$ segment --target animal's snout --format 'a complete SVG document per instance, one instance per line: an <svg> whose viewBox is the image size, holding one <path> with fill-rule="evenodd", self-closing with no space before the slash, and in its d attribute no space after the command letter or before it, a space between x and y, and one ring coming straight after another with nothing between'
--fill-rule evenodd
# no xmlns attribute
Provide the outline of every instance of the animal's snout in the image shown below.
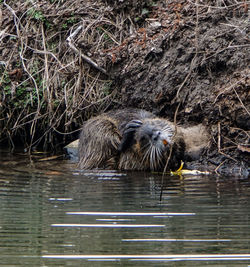
<svg viewBox="0 0 250 267"><path fill-rule="evenodd" d="M154 132L152 137L153 141L157 141L158 140L160 135L161 135L161 131L156 131Z"/></svg>

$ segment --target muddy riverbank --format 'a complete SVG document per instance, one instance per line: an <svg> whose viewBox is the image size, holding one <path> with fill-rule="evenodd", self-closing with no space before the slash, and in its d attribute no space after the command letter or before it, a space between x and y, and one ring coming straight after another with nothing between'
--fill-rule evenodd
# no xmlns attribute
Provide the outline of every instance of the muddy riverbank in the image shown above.
<svg viewBox="0 0 250 267"><path fill-rule="evenodd" d="M1 31L0 40L0 85L2 89L0 95L0 144L20 145L28 149L39 146L46 150L54 150L63 146L78 137L78 133L83 121L94 115L110 109L128 107L143 108L173 121L176 113L177 122L184 125L205 124L209 129L212 139L211 145L199 162L221 173L247 173L249 168L249 136L250 120L249 67L249 1L155 1L94 1L90 0L62 1L51 0L35 2L11 1L1 3L0 22Z"/></svg>

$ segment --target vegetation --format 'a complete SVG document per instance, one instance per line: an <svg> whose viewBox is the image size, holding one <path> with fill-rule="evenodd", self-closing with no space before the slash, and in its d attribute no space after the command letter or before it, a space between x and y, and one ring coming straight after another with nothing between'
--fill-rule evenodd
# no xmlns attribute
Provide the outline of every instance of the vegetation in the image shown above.
<svg viewBox="0 0 250 267"><path fill-rule="evenodd" d="M1 10L3 10L0 22L3 29L1 36L1 50L3 57L0 67L0 84L3 89L0 96L0 109L1 113L0 124L0 142L7 141L14 146L16 140L29 148L41 143L53 145L57 143L58 132L63 136L62 144L66 141L68 135L77 131L84 120L92 114L108 108L116 94L111 77L104 68L110 68L116 61L115 55L110 53L110 48L120 46L128 34L128 28L133 26L135 31L136 27L124 10L132 4L128 1L123 7L115 5L120 2L113 2L113 7L102 1L87 1L83 0L71 1L60 0L34 1L2 1ZM139 1L134 9L135 21L142 21L148 14L153 2ZM111 10L123 9L118 17Z"/></svg>
<svg viewBox="0 0 250 267"><path fill-rule="evenodd" d="M239 163L246 162L245 157L249 150L249 53L249 22L248 17L249 1L219 0L207 1L192 0L186 1L166 0L129 0L125 1L113 0L50 0L42 1L0 0L0 7L0 84L0 143L8 142L13 146L21 142L28 149L43 143L46 149L61 145L75 138L84 120L107 109L129 106L145 108L172 120L176 114L178 123L195 123L202 122L210 128L213 140L208 157L215 159L218 168L233 162Z"/></svg>
<svg viewBox="0 0 250 267"><path fill-rule="evenodd" d="M82 46L93 46L94 50L98 51L99 47L109 47L114 41L112 31L116 26L112 19L100 4L94 4L90 1L65 1L51 0L46 2L34 1L16 1L3 1L1 8L3 12L0 22L4 30L1 34L1 50L2 54L0 83L3 90L0 96L0 109L1 113L0 124L0 141L7 140L14 145L15 136L30 148L42 141L53 145L56 141L55 133L69 134L70 132L78 129L86 117L108 105L114 95L111 88L111 79L106 75L102 75L92 67L81 59L80 48L70 48L67 44L67 39L76 28L83 23L87 27L71 42L81 42Z"/></svg>

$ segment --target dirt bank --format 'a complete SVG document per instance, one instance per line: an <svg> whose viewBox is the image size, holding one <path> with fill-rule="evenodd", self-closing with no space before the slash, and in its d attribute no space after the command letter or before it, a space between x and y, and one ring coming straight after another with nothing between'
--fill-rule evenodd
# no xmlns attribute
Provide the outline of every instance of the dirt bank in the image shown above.
<svg viewBox="0 0 250 267"><path fill-rule="evenodd" d="M83 121L93 115L108 109L127 107L140 107L172 120L176 112L178 123L190 125L202 122L209 127L212 137L211 146L200 161L205 166L222 173L236 172L247 175L249 167L249 130L250 126L249 63L249 1L133 1L115 1L57 0L25 2L15 0L1 3L0 24L1 28L0 41L1 60L0 126L2 143L7 140L12 145L21 141L27 148L41 144L46 144L45 148L53 148L61 146L77 137L78 131Z"/></svg>

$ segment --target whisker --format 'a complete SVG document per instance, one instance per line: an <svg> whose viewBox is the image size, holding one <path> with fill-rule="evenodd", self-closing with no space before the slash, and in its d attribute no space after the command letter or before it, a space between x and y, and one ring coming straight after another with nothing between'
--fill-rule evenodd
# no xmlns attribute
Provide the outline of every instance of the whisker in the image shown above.
<svg viewBox="0 0 250 267"><path fill-rule="evenodd" d="M150 166L151 170L154 170L154 166L155 164L154 160L155 146L153 146L151 147L150 156Z"/></svg>
<svg viewBox="0 0 250 267"><path fill-rule="evenodd" d="M151 148L151 146L149 146L145 152L143 158L142 159L142 163L146 162L146 160L150 154Z"/></svg>
<svg viewBox="0 0 250 267"><path fill-rule="evenodd" d="M148 146L150 145L146 144L140 148L142 149L140 150L144 150L146 147L150 147Z"/></svg>
<svg viewBox="0 0 250 267"><path fill-rule="evenodd" d="M158 167L160 158L159 149L157 146L155 149L155 167L157 168Z"/></svg>
<svg viewBox="0 0 250 267"><path fill-rule="evenodd" d="M163 159L163 154L161 149L159 148L157 148L157 155L158 165L162 165Z"/></svg>

